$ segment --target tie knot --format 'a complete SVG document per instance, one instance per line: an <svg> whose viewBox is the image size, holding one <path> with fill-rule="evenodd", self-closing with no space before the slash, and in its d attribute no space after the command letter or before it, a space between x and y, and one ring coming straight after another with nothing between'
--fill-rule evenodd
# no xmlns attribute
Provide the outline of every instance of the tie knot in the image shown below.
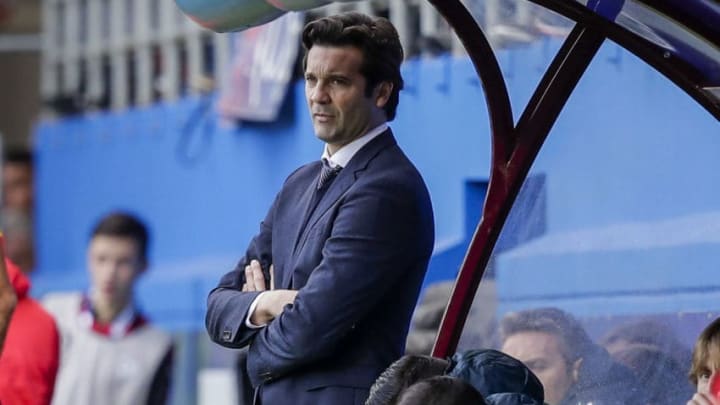
<svg viewBox="0 0 720 405"><path fill-rule="evenodd" d="M321 189L331 182L334 178L340 171L343 167L339 166L332 167L327 159L323 158L322 161L322 167L320 175L318 179L317 189Z"/></svg>

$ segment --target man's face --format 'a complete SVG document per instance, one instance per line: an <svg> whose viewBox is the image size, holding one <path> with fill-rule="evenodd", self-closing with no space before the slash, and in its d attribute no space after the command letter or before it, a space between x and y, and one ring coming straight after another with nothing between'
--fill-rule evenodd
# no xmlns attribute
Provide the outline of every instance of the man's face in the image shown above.
<svg viewBox="0 0 720 405"><path fill-rule="evenodd" d="M145 262L141 259L138 243L131 238L99 235L91 240L88 251L88 267L90 271L93 290L93 298L101 301L102 304L116 307L127 303L131 296L135 279L145 270Z"/></svg>
<svg viewBox="0 0 720 405"><path fill-rule="evenodd" d="M360 72L363 56L361 49L350 46L335 47L314 45L308 52L305 75L306 82L305 89L307 101L316 136L327 144L331 154L386 120L382 108L387 101L392 86L386 83L377 87L370 96L365 97L366 79Z"/></svg>
<svg viewBox="0 0 720 405"><path fill-rule="evenodd" d="M544 387L545 402L550 405L559 404L574 381L573 372L562 355L560 338L552 334L541 332L529 331L516 333L510 336L504 341L501 351L523 362L540 380Z"/></svg>
<svg viewBox="0 0 720 405"><path fill-rule="evenodd" d="M19 210L23 212L29 212L32 208L33 198L32 169L29 165L17 163L5 163L2 170L3 192L3 206Z"/></svg>

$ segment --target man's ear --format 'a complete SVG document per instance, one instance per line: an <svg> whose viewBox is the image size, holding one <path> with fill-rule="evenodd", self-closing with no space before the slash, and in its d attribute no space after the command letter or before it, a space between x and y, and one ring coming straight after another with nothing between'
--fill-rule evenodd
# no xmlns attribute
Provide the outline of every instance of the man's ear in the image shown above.
<svg viewBox="0 0 720 405"><path fill-rule="evenodd" d="M380 108L384 108L388 101L391 95L394 85L390 82L385 81L378 84L375 89L374 96L376 107Z"/></svg>
<svg viewBox="0 0 720 405"><path fill-rule="evenodd" d="M573 363L572 368L572 373L573 383L577 383L579 379L580 368L582 364L583 360L583 358L579 358Z"/></svg>

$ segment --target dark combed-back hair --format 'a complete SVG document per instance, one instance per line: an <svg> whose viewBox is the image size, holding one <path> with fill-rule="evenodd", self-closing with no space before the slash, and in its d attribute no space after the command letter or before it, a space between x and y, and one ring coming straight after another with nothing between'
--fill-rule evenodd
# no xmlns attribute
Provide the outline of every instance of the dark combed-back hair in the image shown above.
<svg viewBox="0 0 720 405"><path fill-rule="evenodd" d="M587 333L579 322L569 314L557 308L540 308L510 313L503 318L500 325L500 333L503 342L512 335L522 332L541 332L554 335L560 338L564 357L567 363L571 364L584 355L594 344Z"/></svg>
<svg viewBox="0 0 720 405"><path fill-rule="evenodd" d="M395 404L401 392L413 384L417 382L430 377L443 375L448 367L450 362L445 360L423 355L406 355L401 358L389 366L378 378L371 389L365 405L386 405Z"/></svg>
<svg viewBox="0 0 720 405"><path fill-rule="evenodd" d="M404 391L397 403L399 405L485 405L486 403L483 397L473 386L458 378L447 376L436 376L419 382L411 386Z"/></svg>
<svg viewBox="0 0 720 405"><path fill-rule="evenodd" d="M91 232L91 238L98 236L107 236L133 239L137 244L141 260L147 261L147 254L149 239L149 234L147 229L143 222L134 215L124 212L113 212L100 219Z"/></svg>
<svg viewBox="0 0 720 405"><path fill-rule="evenodd" d="M326 46L353 46L361 50L363 54L363 60L360 71L368 82L364 94L369 97L377 85L383 82L390 82L394 87L384 108L388 121L392 121L396 114L396 110L399 100L399 92L404 85L400 69L404 54L397 31L387 19L380 17L372 17L356 12L349 12L326 17L308 23L303 30L302 39L305 51L302 69L306 69L308 52L313 45Z"/></svg>
<svg viewBox="0 0 720 405"><path fill-rule="evenodd" d="M710 356L712 351L716 355L720 354L720 318L717 318L704 329L698 338L695 344L692 356L692 363L689 375L690 381L697 386L698 379L703 373L707 372L707 360ZM720 367L718 363L715 367Z"/></svg>

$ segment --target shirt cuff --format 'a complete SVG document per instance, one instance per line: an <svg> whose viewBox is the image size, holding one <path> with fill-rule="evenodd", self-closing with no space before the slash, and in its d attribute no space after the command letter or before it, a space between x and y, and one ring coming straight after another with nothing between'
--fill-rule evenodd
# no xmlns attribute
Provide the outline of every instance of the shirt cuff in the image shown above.
<svg viewBox="0 0 720 405"><path fill-rule="evenodd" d="M258 329L263 327L267 325L266 324L260 325L255 325L255 324L251 322L251 318L254 313L255 310L258 303L259 299L264 292L263 292L256 297L251 304L248 311L248 314L245 321L245 326L249 328L250 329Z"/></svg>

